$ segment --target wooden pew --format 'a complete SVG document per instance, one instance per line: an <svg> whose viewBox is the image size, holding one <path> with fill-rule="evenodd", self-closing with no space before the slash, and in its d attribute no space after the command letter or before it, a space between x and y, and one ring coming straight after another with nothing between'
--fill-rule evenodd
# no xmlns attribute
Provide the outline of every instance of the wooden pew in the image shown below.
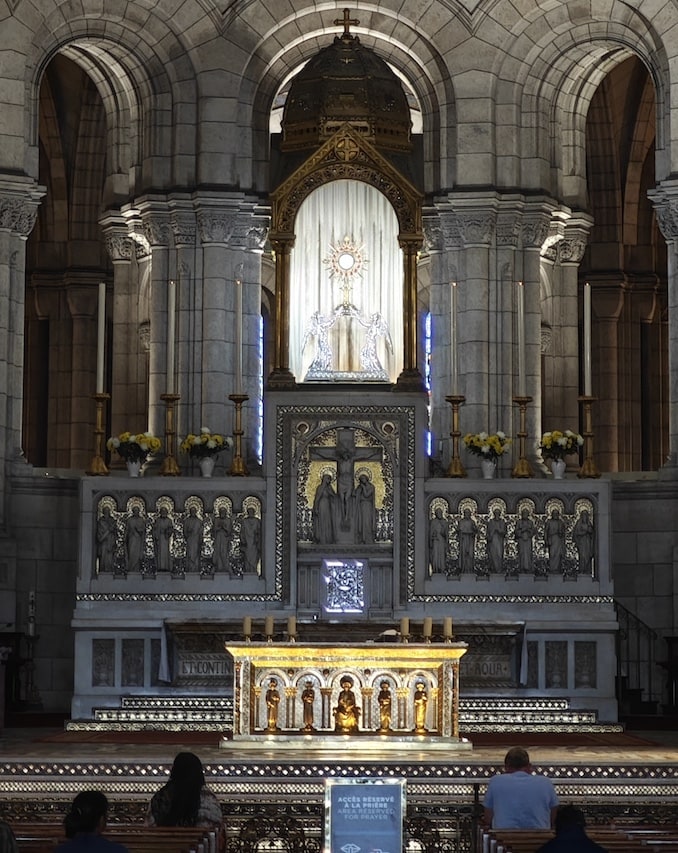
<svg viewBox="0 0 678 853"><path fill-rule="evenodd" d="M107 828L104 836L127 847L131 853L219 853L223 848L222 832L216 830L198 827L148 827L141 825L132 825L111 824ZM21 853L50 853L65 838L62 824L38 823L19 823L12 826Z"/></svg>

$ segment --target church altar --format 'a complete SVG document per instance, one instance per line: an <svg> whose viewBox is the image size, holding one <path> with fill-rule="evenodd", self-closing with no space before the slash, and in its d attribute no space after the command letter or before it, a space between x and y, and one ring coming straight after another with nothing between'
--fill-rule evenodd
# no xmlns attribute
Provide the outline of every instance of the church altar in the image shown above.
<svg viewBox="0 0 678 853"><path fill-rule="evenodd" d="M241 642L224 644L234 661L234 707L233 744L240 747L246 744L302 749L327 746L341 738L341 749L368 749L373 739L380 748L416 741L419 748L464 748L459 736L459 664L468 644L451 640L443 643L372 643L358 644ZM230 739L221 744L228 748Z"/></svg>

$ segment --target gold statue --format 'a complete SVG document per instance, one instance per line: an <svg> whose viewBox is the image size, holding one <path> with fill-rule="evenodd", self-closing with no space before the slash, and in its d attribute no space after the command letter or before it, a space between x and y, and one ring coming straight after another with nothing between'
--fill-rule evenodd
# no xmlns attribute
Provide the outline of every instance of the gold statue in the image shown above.
<svg viewBox="0 0 678 853"><path fill-rule="evenodd" d="M269 682L269 687L266 693L266 704L268 718L266 732L277 732L281 729L277 726L280 695L277 689L277 679L271 678Z"/></svg>
<svg viewBox="0 0 678 853"><path fill-rule="evenodd" d="M341 678L341 685L342 689L338 698L338 703L333 712L335 719L335 731L340 733L347 734L358 732L358 722L360 711L357 707L354 693L352 689L353 684L353 680L350 676L346 675Z"/></svg>
<svg viewBox="0 0 678 853"><path fill-rule="evenodd" d="M414 732L420 734L428 733L425 725L426 719L426 714L428 698L424 681L417 681L414 696L414 719L415 725Z"/></svg>
<svg viewBox="0 0 678 853"><path fill-rule="evenodd" d="M313 683L310 679L305 682L305 688L302 693L303 713L303 719L304 725L301 731L308 732L316 731L313 724L315 692L313 688Z"/></svg>
<svg viewBox="0 0 678 853"><path fill-rule="evenodd" d="M377 731L380 733L386 733L391 731L392 708L392 696L389 682L385 680L380 683L380 691L378 695L378 701L380 717L380 725Z"/></svg>

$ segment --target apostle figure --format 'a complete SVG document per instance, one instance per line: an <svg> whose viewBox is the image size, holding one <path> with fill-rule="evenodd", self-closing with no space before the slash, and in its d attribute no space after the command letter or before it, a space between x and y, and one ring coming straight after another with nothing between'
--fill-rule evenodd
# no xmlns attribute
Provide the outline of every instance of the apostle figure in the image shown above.
<svg viewBox="0 0 678 853"><path fill-rule="evenodd" d="M517 541L518 551L518 572L533 572L533 541L536 531L535 524L531 518L527 508L522 508L520 517L516 522L514 535Z"/></svg>
<svg viewBox="0 0 678 853"><path fill-rule="evenodd" d="M499 573L503 572L504 550L504 544L507 531L506 521L501 516L501 512L498 508L494 508L492 517L487 524L487 545L490 569L492 572Z"/></svg>
<svg viewBox="0 0 678 853"><path fill-rule="evenodd" d="M280 694L277 688L278 683L276 678L271 678L269 682L269 686L266 692L267 724L266 732L275 732L280 731L278 724L278 715L280 700Z"/></svg>
<svg viewBox="0 0 678 853"><path fill-rule="evenodd" d="M171 570L171 539L174 527L172 519L168 515L167 507L162 506L153 527L153 538L155 551L156 571L161 572L167 572Z"/></svg>
<svg viewBox="0 0 678 853"><path fill-rule="evenodd" d="M378 696L378 700L380 719L380 724L377 731L380 733L386 733L391 731L392 710L392 695L389 682L386 679L380 682L380 690Z"/></svg>
<svg viewBox="0 0 678 853"><path fill-rule="evenodd" d="M302 693L303 717L303 721L304 725L302 731L307 732L311 732L315 731L314 722L314 712L315 692L312 680L306 680L305 687Z"/></svg>
<svg viewBox="0 0 678 853"><path fill-rule="evenodd" d="M591 574L591 565L594 553L594 528L590 518L589 510L583 509L574 527L573 534L579 557L578 564L578 572L581 574Z"/></svg>
<svg viewBox="0 0 678 853"><path fill-rule="evenodd" d="M203 523L201 518L197 514L197 508L191 505L188 516L184 519L183 526L183 532L186 545L186 572L199 572L203 535Z"/></svg>
<svg viewBox="0 0 678 853"><path fill-rule="evenodd" d="M332 475L324 473L315 493L313 507L313 540L319 544L332 544L336 542L335 519L337 496L332 483Z"/></svg>
<svg viewBox="0 0 678 853"><path fill-rule="evenodd" d="M478 530L477 526L471 515L471 510L467 508L463 510L463 515L458 524L459 546L459 557L460 573L472 573L475 568L475 543Z"/></svg>
<svg viewBox="0 0 678 853"><path fill-rule="evenodd" d="M355 509L355 544L371 544L375 542L376 526L375 493L375 489L367 474L361 473L353 494Z"/></svg>
<svg viewBox="0 0 678 853"><path fill-rule="evenodd" d="M448 539L449 529L449 522L443 515L442 509L439 507L434 511L434 515L429 524L429 560L432 574L441 573L446 572L447 566Z"/></svg>
<svg viewBox="0 0 678 853"><path fill-rule="evenodd" d="M144 544L146 524L145 520L140 514L140 510L139 506L133 506L132 513L127 520L125 532L125 543L126 565L127 572L136 572L141 570L141 561L144 551Z"/></svg>
<svg viewBox="0 0 678 853"><path fill-rule="evenodd" d="M97 523L96 538L97 543L98 565L98 572L113 572L114 568L117 528L117 523L111 514L111 510L109 506L104 506L100 517Z"/></svg>
<svg viewBox="0 0 678 853"><path fill-rule="evenodd" d="M422 681L417 681L414 696L414 724L415 722L414 732L419 734L428 732L425 724L428 698L426 690L426 684Z"/></svg>
<svg viewBox="0 0 678 853"><path fill-rule="evenodd" d="M341 733L348 734L357 732L360 712L356 703L355 695L352 689L353 684L353 680L350 676L346 675L341 678L341 690L339 694L337 705L333 712L335 719L335 731Z"/></svg>
<svg viewBox="0 0 678 853"><path fill-rule="evenodd" d="M560 515L560 511L556 508L551 511L551 515L545 526L544 535L549 557L549 569L550 573L557 573L561 571L564 555L566 526Z"/></svg>
<svg viewBox="0 0 678 853"><path fill-rule="evenodd" d="M254 507L250 506L247 509L245 518L242 518L240 530L240 549L244 565L244 570L247 572L256 573L258 568L261 554L261 520L256 516Z"/></svg>
<svg viewBox="0 0 678 853"><path fill-rule="evenodd" d="M214 550L213 560L215 572L228 573L230 569L230 544L233 537L232 526L232 518L227 512L226 508L222 506L219 510L218 515L214 517L213 526Z"/></svg>

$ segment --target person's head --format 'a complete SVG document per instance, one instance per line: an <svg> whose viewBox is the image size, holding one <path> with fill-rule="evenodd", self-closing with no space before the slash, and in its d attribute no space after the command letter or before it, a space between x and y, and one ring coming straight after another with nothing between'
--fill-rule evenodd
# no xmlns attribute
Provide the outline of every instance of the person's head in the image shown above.
<svg viewBox="0 0 678 853"><path fill-rule="evenodd" d="M183 787L202 787L205 783L203 767L201 761L198 756L191 752L180 752L175 757L170 774L170 781L178 783Z"/></svg>
<svg viewBox="0 0 678 853"><path fill-rule="evenodd" d="M558 810L555 817L554 826L556 834L563 832L575 827L585 827L586 823L584 814L582 810L573 805L562 805Z"/></svg>
<svg viewBox="0 0 678 853"><path fill-rule="evenodd" d="M74 799L69 811L64 819L64 827L67 838L72 838L79 834L86 833L100 833L105 829L108 810L108 802L106 796L101 791L91 790L79 793Z"/></svg>
<svg viewBox="0 0 678 853"><path fill-rule="evenodd" d="M530 766L530 760L528 752L521 747L513 747L506 753L504 761L505 769L509 772L519 770L529 770Z"/></svg>
<svg viewBox="0 0 678 853"><path fill-rule="evenodd" d="M15 837L10 825L3 820L0 819L0 853L18 853L19 848Z"/></svg>

